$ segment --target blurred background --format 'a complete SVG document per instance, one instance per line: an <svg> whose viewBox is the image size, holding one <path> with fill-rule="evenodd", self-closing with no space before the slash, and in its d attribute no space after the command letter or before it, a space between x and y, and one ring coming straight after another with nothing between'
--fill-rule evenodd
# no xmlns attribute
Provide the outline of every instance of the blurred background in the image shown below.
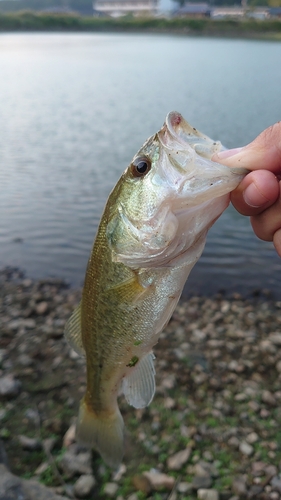
<svg viewBox="0 0 281 500"><path fill-rule="evenodd" d="M144 141L161 127L167 113L172 110L178 111L195 127L230 148L246 144L264 129L281 118L281 46L279 42L264 40L188 37L177 34L125 33L36 33L2 32L0 36L1 100L0 135L0 267L18 266L31 278L58 277L66 279L72 286L80 286L83 282L86 265L100 217L109 192ZM280 298L280 262L271 243L259 241L252 232L249 220L241 216L230 207L210 230L204 254L190 276L185 292L210 294L221 290L242 292L245 296L258 289L268 289Z"/></svg>

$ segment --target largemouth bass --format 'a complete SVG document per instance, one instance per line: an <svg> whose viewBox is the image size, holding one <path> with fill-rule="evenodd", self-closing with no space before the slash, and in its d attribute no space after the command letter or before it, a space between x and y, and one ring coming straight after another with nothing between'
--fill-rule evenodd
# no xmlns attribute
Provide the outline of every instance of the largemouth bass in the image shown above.
<svg viewBox="0 0 281 500"><path fill-rule="evenodd" d="M121 390L130 405L140 409L150 404L155 392L155 373L152 350L162 330L169 320L178 301L188 275L203 251L208 230L229 204L229 194L239 183L247 171L240 169L235 170L211 161L211 156L222 148L221 143L213 141L189 125L178 112L170 112L160 131L148 139L138 152L115 186L109 197L102 216L87 268L81 302L67 323L65 332L67 340L76 351L86 357L87 373L87 387L85 396L81 401L77 425L77 437L79 441L97 450L107 464L116 468L123 458L123 420L116 401Z"/></svg>

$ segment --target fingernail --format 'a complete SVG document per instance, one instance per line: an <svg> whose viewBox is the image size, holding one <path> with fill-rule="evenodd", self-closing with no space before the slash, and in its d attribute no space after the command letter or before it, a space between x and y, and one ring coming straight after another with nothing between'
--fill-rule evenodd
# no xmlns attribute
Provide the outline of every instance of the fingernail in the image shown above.
<svg viewBox="0 0 281 500"><path fill-rule="evenodd" d="M258 189L254 183L252 183L244 190L243 195L244 200L250 207L257 208L261 207L266 204L267 200Z"/></svg>
<svg viewBox="0 0 281 500"><path fill-rule="evenodd" d="M222 151L216 154L219 159L225 159L235 155L239 153L243 148L241 146L240 148L236 148Z"/></svg>

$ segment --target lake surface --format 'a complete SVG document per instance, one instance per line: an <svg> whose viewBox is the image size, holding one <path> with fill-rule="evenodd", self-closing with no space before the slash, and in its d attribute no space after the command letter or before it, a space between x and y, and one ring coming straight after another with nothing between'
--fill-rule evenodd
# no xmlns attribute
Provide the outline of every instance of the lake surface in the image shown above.
<svg viewBox="0 0 281 500"><path fill-rule="evenodd" d="M236 147L247 143L266 127L281 119L281 43L272 42L197 38L164 35L114 34L0 34L0 266L19 266L31 277L59 276L76 286L82 283L87 261L103 206L113 185L147 137L159 129L170 109L180 111L191 124L228 147ZM281 299L281 263L271 244L258 240L251 231L249 220L228 209L210 231L204 253L188 281L188 292L212 293L221 288L246 294L257 288L271 289Z"/></svg>

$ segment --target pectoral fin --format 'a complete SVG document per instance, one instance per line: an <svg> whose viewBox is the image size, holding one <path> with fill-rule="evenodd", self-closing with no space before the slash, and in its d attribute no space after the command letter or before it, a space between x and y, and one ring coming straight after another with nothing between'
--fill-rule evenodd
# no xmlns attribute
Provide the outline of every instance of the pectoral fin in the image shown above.
<svg viewBox="0 0 281 500"><path fill-rule="evenodd" d="M152 400L155 392L155 370L153 361L155 357L152 352L150 352L136 363L132 368L132 372L128 376L124 378L122 385L123 392L128 403L136 408L142 408L148 406Z"/></svg>
<svg viewBox="0 0 281 500"><path fill-rule="evenodd" d="M115 285L111 285L107 290L107 294L109 297L114 295L118 299L119 305L126 301L126 305L130 305L134 306L140 299L144 298L149 291L150 293L149 286L143 286L140 282L137 273L133 273L132 277L119 283Z"/></svg>
<svg viewBox="0 0 281 500"><path fill-rule="evenodd" d="M65 326L65 332L64 330L65 337L68 342L73 349L81 356L85 356L85 351L82 343L81 326L81 304L79 304L70 317Z"/></svg>

